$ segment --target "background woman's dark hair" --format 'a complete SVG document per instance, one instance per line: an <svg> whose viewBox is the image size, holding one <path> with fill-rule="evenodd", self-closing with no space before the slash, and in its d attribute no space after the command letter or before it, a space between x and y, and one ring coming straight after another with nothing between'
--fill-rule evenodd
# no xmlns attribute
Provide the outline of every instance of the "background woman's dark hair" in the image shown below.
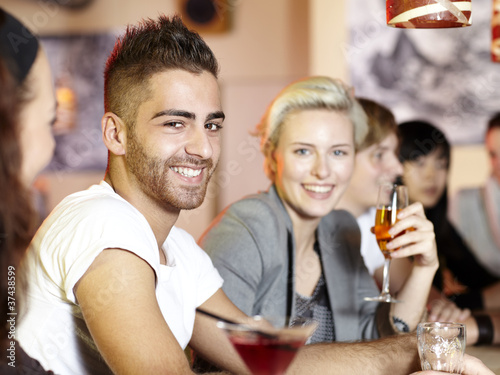
<svg viewBox="0 0 500 375"><path fill-rule="evenodd" d="M1 296L0 303L0 312L3 317L7 317L8 299L8 266L16 267L16 276L19 262L31 240L35 227L36 218L32 205L30 193L21 181L20 176L22 157L19 142L19 130L17 114L20 108L25 102L20 100L20 96L24 96L24 88L20 87L2 60L0 58L0 86L2 90L0 97L0 197L0 256L1 278L0 283ZM16 277L16 310L18 310L23 287L21 281ZM0 325L0 333L2 348L7 336L6 318Z"/></svg>
<svg viewBox="0 0 500 375"><path fill-rule="evenodd" d="M399 130L401 139L400 150L400 156L401 162L409 161L413 161L417 159L421 156L425 156L437 150L441 151L443 156L449 161L450 157L451 146L443 132L431 123L424 121L416 120L418 121L410 121L399 124Z"/></svg>
<svg viewBox="0 0 500 375"><path fill-rule="evenodd" d="M428 155L436 151L440 151L442 155L447 161L447 166L449 169L450 153L451 147L443 132L429 122L421 121L410 121L399 124L400 144L400 160L402 163L415 161L420 157ZM443 224L446 219L448 205L447 192L447 186L443 194L435 206L424 210L429 220L433 222L435 228L436 234L443 229Z"/></svg>
<svg viewBox="0 0 500 375"><path fill-rule="evenodd" d="M410 121L399 124L400 144L400 161L403 163L416 161L419 157L426 156L438 150L442 152L442 156L446 158L449 169L450 151L450 145L443 132L430 123L423 121ZM425 213L428 219L433 223L438 245L438 249L443 248L445 244L439 245L440 239L449 238L450 230L447 219L448 201L447 186L442 195L434 207L425 208ZM443 281L441 277L440 273L436 273L434 284L441 289ZM440 264L446 261L440 256Z"/></svg>
<svg viewBox="0 0 500 375"><path fill-rule="evenodd" d="M491 130L495 128L500 128L500 112L498 112L493 115L492 116L488 122L487 133Z"/></svg>

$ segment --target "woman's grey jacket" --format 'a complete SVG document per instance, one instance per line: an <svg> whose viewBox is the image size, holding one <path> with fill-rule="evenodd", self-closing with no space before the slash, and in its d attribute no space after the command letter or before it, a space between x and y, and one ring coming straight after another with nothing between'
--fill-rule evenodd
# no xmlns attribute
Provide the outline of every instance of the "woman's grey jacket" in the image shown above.
<svg viewBox="0 0 500 375"><path fill-rule="evenodd" d="M249 315L280 316L293 315L295 303L294 282L294 265L295 247L292 223L273 185L269 191L250 196L231 205L216 218L209 229L200 240L200 246L209 254L224 280L223 289L236 306ZM396 333L389 317L390 304L380 304L363 300L367 296L375 296L379 294L379 290L365 267L360 251L360 232L354 216L345 211L333 211L322 219L317 230L321 260L333 315L336 341L351 341L363 339L372 339Z"/></svg>

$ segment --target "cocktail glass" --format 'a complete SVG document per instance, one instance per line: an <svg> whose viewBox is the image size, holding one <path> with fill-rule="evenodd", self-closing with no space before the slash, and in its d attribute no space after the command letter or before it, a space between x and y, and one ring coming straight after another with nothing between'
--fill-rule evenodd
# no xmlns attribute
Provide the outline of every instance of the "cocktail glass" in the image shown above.
<svg viewBox="0 0 500 375"><path fill-rule="evenodd" d="M305 344L307 340L313 333L318 324L312 319L298 318L284 319L255 316L234 324L221 321L217 322L217 326L224 330L232 344L250 371L254 375L280 375L285 373L300 348Z"/></svg>

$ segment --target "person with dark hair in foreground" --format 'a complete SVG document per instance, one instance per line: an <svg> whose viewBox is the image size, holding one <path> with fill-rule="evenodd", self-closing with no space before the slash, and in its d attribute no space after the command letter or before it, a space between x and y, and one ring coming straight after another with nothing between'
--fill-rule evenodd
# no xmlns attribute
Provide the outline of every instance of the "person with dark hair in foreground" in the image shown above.
<svg viewBox="0 0 500 375"><path fill-rule="evenodd" d="M197 34L187 30L178 17L161 16L156 20L147 20L137 26L130 26L124 36L119 39L107 64L105 75L105 113L102 119L103 140L109 151L108 166L104 180L86 190L68 196L51 213L35 236L27 258L25 272L32 286L29 296L30 309L18 330L20 340L28 353L39 358L43 365L63 374L193 374L183 349L188 345L221 368L236 374L249 374L240 358L214 320L195 312L196 306L232 320L246 316L232 304L221 289L222 280L209 258L188 234L174 226L181 210L195 208L203 202L208 181L218 163L222 125L224 118L217 79L217 62L210 49ZM407 374L418 369L415 335L403 335L369 343L312 345L301 351L290 369L290 374L361 373L388 374Z"/></svg>
<svg viewBox="0 0 500 375"><path fill-rule="evenodd" d="M51 127L55 119L55 96L50 69L46 55L35 36L14 17L0 8L0 119L0 195L2 200L0 206L0 263L1 293L0 310L3 321L0 327L0 373L4 375L15 374L48 374L36 360L29 357L17 341L16 329L22 317L21 312L29 307L24 304L26 285L19 277L18 268L38 223L32 202L30 188L36 176L46 165L52 156L55 144L52 134Z"/></svg>

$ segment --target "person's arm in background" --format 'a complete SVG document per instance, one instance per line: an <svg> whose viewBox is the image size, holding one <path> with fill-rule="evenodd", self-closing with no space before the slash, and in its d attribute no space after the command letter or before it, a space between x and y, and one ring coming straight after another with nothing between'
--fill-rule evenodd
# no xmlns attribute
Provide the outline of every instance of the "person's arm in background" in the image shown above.
<svg viewBox="0 0 500 375"><path fill-rule="evenodd" d="M471 310L466 308L464 309L459 308L454 302L449 299L435 287L433 286L430 292L428 302L428 321L446 321L465 322L471 315Z"/></svg>
<svg viewBox="0 0 500 375"><path fill-rule="evenodd" d="M483 308L486 310L500 310L500 282L495 283L482 289Z"/></svg>

